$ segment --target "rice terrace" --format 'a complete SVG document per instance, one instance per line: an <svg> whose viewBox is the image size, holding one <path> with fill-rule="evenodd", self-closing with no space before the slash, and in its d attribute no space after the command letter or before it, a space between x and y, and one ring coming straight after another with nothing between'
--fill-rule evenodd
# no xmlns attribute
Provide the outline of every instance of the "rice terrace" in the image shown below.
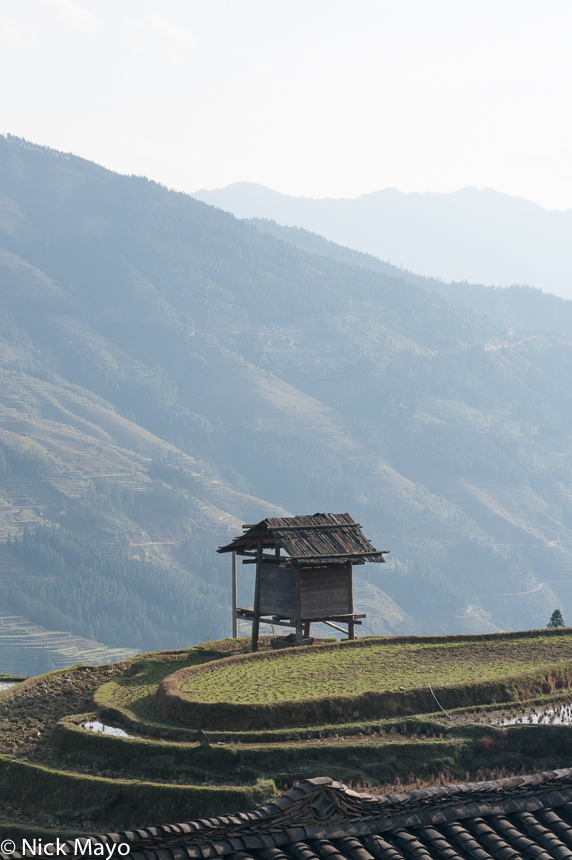
<svg viewBox="0 0 572 860"><path fill-rule="evenodd" d="M551 635L495 634L487 637L441 637L365 640L316 646L309 652L275 652L231 658L222 663L184 668L163 680L157 692L157 700L163 713L190 725L221 729L247 725L269 728L358 716L370 718L432 712L436 706L435 691L447 708L489 704L529 697L571 685L572 675L568 666L571 655L572 641L564 637L557 639L558 647Z"/></svg>
<svg viewBox="0 0 572 860"><path fill-rule="evenodd" d="M354 788L391 791L438 782L488 778L560 767L572 754L572 728L560 718L542 717L537 725L517 725L518 715L565 713L572 696L572 631L565 629L471 636L376 638L342 642L319 640L311 646L273 651L269 638L261 637L258 653L248 653L249 639L227 639L177 651L148 653L108 666L76 666L26 680L0 693L0 783L3 799L0 824L8 818L14 833L14 806L20 811L16 821L21 833L32 827L68 835L112 827L140 827L152 820L186 820L238 810L251 810L304 779L324 773Z"/></svg>
<svg viewBox="0 0 572 860"><path fill-rule="evenodd" d="M320 698L394 689L396 678L406 690L426 686L427 682L458 685L532 671L542 665L564 663L572 660L572 639L556 643L548 636L531 639L518 634L515 638L506 636L478 641L460 637L456 640L365 640L357 647L325 646L306 654L282 652L277 659L252 660L244 659L227 664L216 671L191 676L181 684L182 694L189 692L207 702L230 701L238 703L257 703Z"/></svg>

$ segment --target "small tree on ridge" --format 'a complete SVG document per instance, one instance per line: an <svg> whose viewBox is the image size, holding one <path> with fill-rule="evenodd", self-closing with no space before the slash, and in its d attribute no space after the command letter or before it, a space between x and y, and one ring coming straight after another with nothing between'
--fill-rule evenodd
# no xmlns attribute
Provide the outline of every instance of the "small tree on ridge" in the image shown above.
<svg viewBox="0 0 572 860"><path fill-rule="evenodd" d="M555 609L551 616L549 621L546 628L556 629L554 628L562 628L566 626L560 609Z"/></svg>

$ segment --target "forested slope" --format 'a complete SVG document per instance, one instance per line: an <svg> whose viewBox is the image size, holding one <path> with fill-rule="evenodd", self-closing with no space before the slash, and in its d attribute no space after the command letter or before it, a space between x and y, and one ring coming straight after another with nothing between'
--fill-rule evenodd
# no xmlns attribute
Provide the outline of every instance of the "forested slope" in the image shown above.
<svg viewBox="0 0 572 860"><path fill-rule="evenodd" d="M548 293L532 286L515 284L508 287L485 286L464 281L447 283L439 279L418 275L368 254L339 245L303 228L284 226L263 218L251 218L246 221L264 233L268 233L305 251L322 256L330 257L340 262L369 269L407 281L439 294L464 306L477 313L488 316L492 323L502 329L552 332L572 335L572 300Z"/></svg>
<svg viewBox="0 0 572 860"><path fill-rule="evenodd" d="M11 138L0 138L2 361L0 437L7 479L2 485L3 532L47 524L33 539L63 558L49 574L21 544L17 549L30 574L1 588L4 611L25 614L43 575L45 602L64 613L62 577L68 577L78 602L92 575L105 599L131 613L123 642L119 611L97 613L91 596L83 633L129 646L137 628L141 634L135 648L178 645L188 629L190 641L228 633L228 572L213 550L244 521L287 512L350 511L377 547L391 550L390 564L358 568L357 593L377 632L478 630L544 625L556 604L572 617L571 496L572 343L565 335L508 334L485 318L394 273L375 271L297 248L186 195L175 193L143 178L119 176L96 165ZM54 546L56 523L79 555L68 557ZM124 560L108 564L96 548L111 543ZM247 603L251 574L240 572ZM165 582L160 598L153 577Z"/></svg>

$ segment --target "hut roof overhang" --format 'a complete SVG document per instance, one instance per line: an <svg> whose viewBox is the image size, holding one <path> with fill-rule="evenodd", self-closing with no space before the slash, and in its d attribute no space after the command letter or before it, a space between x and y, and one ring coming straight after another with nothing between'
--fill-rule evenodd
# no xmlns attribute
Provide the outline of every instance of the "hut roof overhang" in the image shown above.
<svg viewBox="0 0 572 860"><path fill-rule="evenodd" d="M279 547L287 553L292 563L304 566L347 563L360 564L367 562L385 562L384 556L389 551L378 551L364 535L359 524L354 521L350 514L315 513L317 514L277 518L268 518L247 528L244 534L237 537L229 544L218 549L218 553L233 552L244 555L256 549L261 539L263 550Z"/></svg>

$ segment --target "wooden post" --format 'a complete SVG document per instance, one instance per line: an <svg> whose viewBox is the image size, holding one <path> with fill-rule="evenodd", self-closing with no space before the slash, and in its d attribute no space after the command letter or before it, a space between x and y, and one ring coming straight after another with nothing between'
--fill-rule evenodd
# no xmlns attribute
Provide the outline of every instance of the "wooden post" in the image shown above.
<svg viewBox="0 0 572 860"><path fill-rule="evenodd" d="M304 625L304 638L306 639L310 637L311 623L310 621L306 621Z"/></svg>
<svg viewBox="0 0 572 860"><path fill-rule="evenodd" d="M296 570L296 625L295 629L296 645L301 645L303 638L303 623L301 617L301 573L299 567Z"/></svg>
<svg viewBox="0 0 572 860"><path fill-rule="evenodd" d="M259 537L257 544L256 571L255 590L253 612L252 637L251 644L251 651L254 652L258 650L259 623L260 613L260 583L262 559L262 539Z"/></svg>
<svg viewBox="0 0 572 860"><path fill-rule="evenodd" d="M238 635L237 606L237 570L236 553L234 550L232 553L232 637L237 639Z"/></svg>
<svg viewBox="0 0 572 860"><path fill-rule="evenodd" d="M352 615L354 611L353 589L353 585L352 566L350 562L349 566L349 570L348 574L349 578L350 611ZM348 639L353 640L355 639L355 626L353 618L352 620L348 622Z"/></svg>

